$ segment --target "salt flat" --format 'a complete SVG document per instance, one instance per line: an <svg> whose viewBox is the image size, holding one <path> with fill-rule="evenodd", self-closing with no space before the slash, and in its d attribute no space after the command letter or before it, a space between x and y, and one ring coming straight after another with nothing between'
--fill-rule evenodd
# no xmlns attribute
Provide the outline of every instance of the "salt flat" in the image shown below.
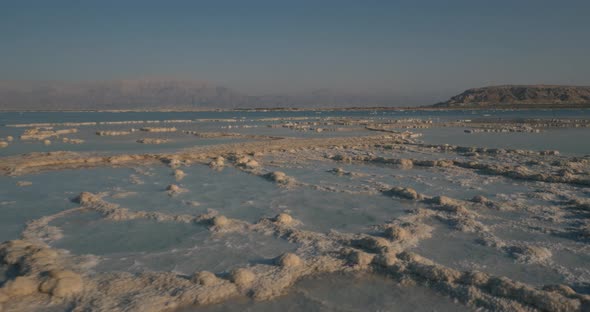
<svg viewBox="0 0 590 312"><path fill-rule="evenodd" d="M487 309L505 311L586 311L590 306L590 143L590 110L561 110L553 111L349 111L150 113L0 113L0 181L0 310L15 311L31 310L162 311L270 311L289 305L310 311L397 310L449 311Z"/></svg>

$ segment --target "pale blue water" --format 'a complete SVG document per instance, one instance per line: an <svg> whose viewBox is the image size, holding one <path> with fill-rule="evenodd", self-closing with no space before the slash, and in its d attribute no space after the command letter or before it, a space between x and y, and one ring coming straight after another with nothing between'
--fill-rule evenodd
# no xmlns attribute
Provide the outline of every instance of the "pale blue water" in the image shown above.
<svg viewBox="0 0 590 312"><path fill-rule="evenodd" d="M404 111L379 111L375 112L370 110L350 111L284 111L280 112L272 111L265 112L259 111L234 111L212 112L121 112L117 113L109 112L6 112L0 113L0 124L51 122L49 123L64 122L116 121L141 120L169 120L178 119L241 118L250 119L284 117L325 117L329 116L340 117L379 117L420 118L460 119L481 117L504 118L590 118L590 109L565 109L561 110L459 110L437 111L408 110Z"/></svg>
<svg viewBox="0 0 590 312"><path fill-rule="evenodd" d="M102 168L56 171L12 177L0 176L0 241L17 239L28 221L79 206L70 200L83 191L105 194L104 199L135 211L158 211L172 215L183 214L199 215L213 210L228 217L251 222L285 212L301 222L300 228L323 233L334 231L368 234L377 226L419 208L429 209L424 203L387 196L377 192L366 194L363 190L376 190L378 184L411 187L429 196L444 195L464 200L478 194L502 202L521 195L525 205L556 205L560 203L526 196L542 192L545 184L539 182L517 181L502 177L483 175L475 171L417 167L409 170L387 165L334 162L330 160L294 162L266 155L260 160L265 170L281 170L302 184L293 188L283 188L263 178L229 167L217 172L202 164L181 167L187 176L176 182L171 168L161 165L131 168ZM0 137L14 136L17 140L0 150L0 156L17 155L28 152L61 150L95 152L103 154L172 152L189 147L248 141L252 138L222 138L204 139L181 133L137 133L119 137L100 137L93 134L99 130L125 130L143 125L78 126L79 132L64 137L86 139L82 145L65 144L53 139L53 144L46 146L38 142L23 142L17 138L25 128L8 128L4 124L59 122L238 118L240 122L203 122L150 125L205 132L237 132L243 134L291 137L318 137L372 135L379 133L355 129L339 132L302 132L284 128L269 128L275 121L260 121L261 118L303 117L350 117L366 119L416 118L442 120L485 118L590 118L590 110L480 111L410 111L235 112L151 113L46 112L0 113ZM286 251L295 251L298 246L283 239L258 233L219 235L212 235L204 225L138 220L119 222L104 220L94 213L76 213L50 223L63 229L63 238L50 243L53 247L68 249L74 254L93 254L101 257L95 271L172 271L188 275L197 270L209 270L220 274L235 267L267 262ZM420 310L454 311L467 309L427 288L400 286L390 279L372 276L357 277L328 275L303 280L285 296L269 302L233 301L203 309L203 311L273 311L290 305L293 311L373 310L377 311ZM499 275L505 275L533 284L570 282L560 273L539 265L516 264L506 253L476 243L477 233L455 233L450 222L437 222L433 237L421 242L413 250L439 263L460 269L477 269ZM467 134L460 128L417 129L425 143L541 150L557 149L568 156L590 154L590 129L558 129L537 133L487 133ZM496 211L482 208L473 210L479 220L507 242L555 242L554 260L574 272L580 281L590 280L584 267L589 256L570 238L548 239L550 232L534 235L523 226L522 234L505 224L528 218L534 220L545 216L533 215L525 209L514 211ZM390 150L379 150L378 156L397 158L439 159L444 158L467 160L466 155ZM586 188L558 184L557 189L564 194L588 197L590 191ZM139 144L134 141L142 137L169 138L172 142L160 145ZM170 197L165 189L170 184L176 184L189 191ZM357 176L338 176L328 171L335 167L361 174ZM554 222L549 212L546 224L556 228L566 228L576 224ZM17 187L17 181L31 181L31 186ZM253 128L227 129L229 125L248 126ZM491 156L483 161L496 162Z"/></svg>
<svg viewBox="0 0 590 312"><path fill-rule="evenodd" d="M392 119L415 118L441 120L471 119L480 117L491 118L590 118L590 110L527 110L511 111L507 110L489 111L380 111L340 111L260 112L239 111L235 112L128 112L117 113L95 112L46 112L0 113L0 139L10 135L16 139L5 148L0 148L0 156L16 155L33 152L65 151L90 152L99 152L103 154L124 153L173 152L179 149L198 146L249 141L248 137L238 138L225 137L217 138L199 138L181 132L185 130L201 132L225 132L255 135L289 137L323 137L372 135L376 133L355 128L345 131L304 132L283 128L269 128L268 125L280 123L276 121L260 121L261 118L309 117L311 118L344 117L367 119ZM462 128L438 128L434 129L417 129L412 131L424 134L423 140L428 143L527 149L539 150L556 149L566 154L575 155L590 155L590 131L586 129L551 129L539 134L517 133L487 133L465 134ZM38 141L23 141L18 139L26 128L5 127L9 124L123 121L145 120L200 119L225 119L235 118L240 122L215 122L203 121L188 123L132 124L120 125L77 126L78 132L50 139L52 145L45 145ZM145 126L176 127L179 131L172 133L149 133L138 131L125 136L103 137L97 136L95 132L105 130L125 131L134 128ZM160 145L140 144L135 141L142 138L169 138L169 142ZM82 145L68 144L61 141L63 137L86 140ZM64 129L75 128L70 126L59 126L55 129ZM346 126L334 126L346 130ZM234 128L246 126L251 128Z"/></svg>

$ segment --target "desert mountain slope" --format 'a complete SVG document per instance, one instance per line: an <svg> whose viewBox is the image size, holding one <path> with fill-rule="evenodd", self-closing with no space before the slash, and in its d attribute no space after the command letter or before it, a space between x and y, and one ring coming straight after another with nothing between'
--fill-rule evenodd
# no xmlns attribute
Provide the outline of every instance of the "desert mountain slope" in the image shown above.
<svg viewBox="0 0 590 312"><path fill-rule="evenodd" d="M590 86L570 86L548 85L504 85L470 89L458 95L451 97L448 101L435 104L434 107L446 108L497 107L590 107Z"/></svg>

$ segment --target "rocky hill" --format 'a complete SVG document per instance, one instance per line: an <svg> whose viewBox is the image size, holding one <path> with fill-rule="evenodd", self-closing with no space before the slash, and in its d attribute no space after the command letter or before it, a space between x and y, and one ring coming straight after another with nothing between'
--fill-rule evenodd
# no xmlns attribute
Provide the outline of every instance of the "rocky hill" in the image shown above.
<svg viewBox="0 0 590 312"><path fill-rule="evenodd" d="M470 89L458 95L452 97L450 100L433 105L434 107L445 108L463 108L512 107L517 108L540 107L553 107L557 108L562 107L590 107L590 86L569 86L547 85L504 85Z"/></svg>

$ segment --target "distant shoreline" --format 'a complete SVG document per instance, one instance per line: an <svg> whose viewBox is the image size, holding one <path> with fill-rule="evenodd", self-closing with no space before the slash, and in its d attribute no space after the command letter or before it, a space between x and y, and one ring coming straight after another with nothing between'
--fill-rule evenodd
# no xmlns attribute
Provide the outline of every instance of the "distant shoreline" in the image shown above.
<svg viewBox="0 0 590 312"><path fill-rule="evenodd" d="M525 106L527 105L520 105L511 107L503 105L495 105L483 107L433 107L429 106L409 107L354 107L332 108L247 108L225 109L160 109L154 110L132 109L110 110L6 110L0 109L0 113L20 113L33 112L37 113L44 112L49 112L53 113L60 112L65 112L69 113L78 112L93 112L97 113L101 112L110 113L126 113L133 112L137 113L144 112L168 112L172 113L177 112L265 112L290 112L323 111L459 111L502 110L560 110L565 109L569 110L586 109L590 109L590 105L547 106L537 105Z"/></svg>

